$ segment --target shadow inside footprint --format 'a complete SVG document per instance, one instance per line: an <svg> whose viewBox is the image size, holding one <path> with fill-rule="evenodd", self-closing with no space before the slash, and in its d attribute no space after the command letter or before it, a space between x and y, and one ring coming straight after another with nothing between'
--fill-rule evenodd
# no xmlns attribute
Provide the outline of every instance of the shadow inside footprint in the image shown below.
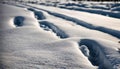
<svg viewBox="0 0 120 69"><path fill-rule="evenodd" d="M42 12L40 11L36 11L35 9L29 8L27 9L29 10L33 12L34 12L35 17L39 20L41 20L46 19L46 18Z"/></svg>
<svg viewBox="0 0 120 69"><path fill-rule="evenodd" d="M17 26L23 26L23 21L26 19L24 17L20 16L16 16L14 19L14 25Z"/></svg>
<svg viewBox="0 0 120 69"><path fill-rule="evenodd" d="M69 36L62 30L52 23L51 23L47 21L41 21L40 24L40 28L41 26L44 30L49 31L50 28L55 34L61 38L68 38Z"/></svg>

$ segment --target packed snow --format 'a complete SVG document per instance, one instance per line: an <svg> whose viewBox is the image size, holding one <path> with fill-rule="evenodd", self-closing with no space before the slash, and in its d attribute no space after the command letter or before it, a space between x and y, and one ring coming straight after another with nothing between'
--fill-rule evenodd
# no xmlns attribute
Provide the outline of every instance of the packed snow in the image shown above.
<svg viewBox="0 0 120 69"><path fill-rule="evenodd" d="M63 3L61 2L55 6L46 4L42 5L40 4L20 3L16 3L13 2L9 3L0 3L0 69L120 69L120 21L119 17L120 13L119 8L120 7L119 3L117 4L109 3L112 8L108 7L108 3L106 2L101 4L101 3L94 2L96 3L90 2L82 3ZM90 10L97 11L95 10L101 11L108 15L109 16L89 12ZM89 10L88 12L80 10L76 10L76 8L82 9Z"/></svg>

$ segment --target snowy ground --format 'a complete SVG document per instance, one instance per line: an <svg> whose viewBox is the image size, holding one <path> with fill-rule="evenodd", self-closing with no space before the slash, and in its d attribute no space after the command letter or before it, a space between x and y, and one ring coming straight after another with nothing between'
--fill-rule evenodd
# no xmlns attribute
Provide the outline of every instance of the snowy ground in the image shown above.
<svg viewBox="0 0 120 69"><path fill-rule="evenodd" d="M49 6L34 4L14 4L10 5L6 4L0 4L0 48L0 68L3 69L120 69L120 19L96 14L91 13L82 11L72 10L67 9L67 7L64 8Z"/></svg>

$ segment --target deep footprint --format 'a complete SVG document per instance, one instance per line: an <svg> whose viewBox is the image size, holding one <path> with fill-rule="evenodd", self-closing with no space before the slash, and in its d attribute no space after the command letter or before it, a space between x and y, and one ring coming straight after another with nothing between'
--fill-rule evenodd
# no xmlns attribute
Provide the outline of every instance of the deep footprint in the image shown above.
<svg viewBox="0 0 120 69"><path fill-rule="evenodd" d="M14 25L18 27L21 26L23 26L23 22L25 19L25 18L21 16L18 16L14 18Z"/></svg>
<svg viewBox="0 0 120 69"><path fill-rule="evenodd" d="M42 12L41 11L37 11L31 8L29 8L27 9L33 12L34 12L35 17L39 20L41 20L46 19L46 18Z"/></svg>
<svg viewBox="0 0 120 69"><path fill-rule="evenodd" d="M61 38L68 38L68 35L63 31L53 24L47 21L41 21L40 23L40 27L45 28L43 29L48 31L50 29L58 36Z"/></svg>
<svg viewBox="0 0 120 69"><path fill-rule="evenodd" d="M89 60L94 66L98 66L99 67L99 69L114 69L112 68L112 65L110 62L105 56L104 52L102 51L102 48L101 48L100 44L98 44L96 41L93 40L90 40L90 39L83 39L79 42L79 45L80 47L83 46L83 45L86 46L86 49L88 49L88 51L86 50L86 53L84 53L85 52L85 50L81 50L86 57L86 54L88 54L87 56ZM89 54L88 53L89 53Z"/></svg>

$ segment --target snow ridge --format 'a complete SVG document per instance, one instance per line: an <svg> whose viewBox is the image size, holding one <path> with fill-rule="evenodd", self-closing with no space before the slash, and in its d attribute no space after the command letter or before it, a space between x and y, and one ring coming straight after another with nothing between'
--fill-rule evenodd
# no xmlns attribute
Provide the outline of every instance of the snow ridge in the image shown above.
<svg viewBox="0 0 120 69"><path fill-rule="evenodd" d="M49 13L50 14L55 16L58 17L71 21L77 24L87 28L90 29L97 30L102 32L107 33L111 35L120 39L120 35L119 37L120 33L120 31L107 28L98 26L95 26L91 24L85 22L72 17L67 16L59 13L52 12L42 9L43 10Z"/></svg>
<svg viewBox="0 0 120 69"><path fill-rule="evenodd" d="M100 14L106 16L108 16L116 18L120 18L120 13L115 13L106 11L100 10L87 9L81 8L72 8L60 7L62 8L71 10L82 11L91 13Z"/></svg>

